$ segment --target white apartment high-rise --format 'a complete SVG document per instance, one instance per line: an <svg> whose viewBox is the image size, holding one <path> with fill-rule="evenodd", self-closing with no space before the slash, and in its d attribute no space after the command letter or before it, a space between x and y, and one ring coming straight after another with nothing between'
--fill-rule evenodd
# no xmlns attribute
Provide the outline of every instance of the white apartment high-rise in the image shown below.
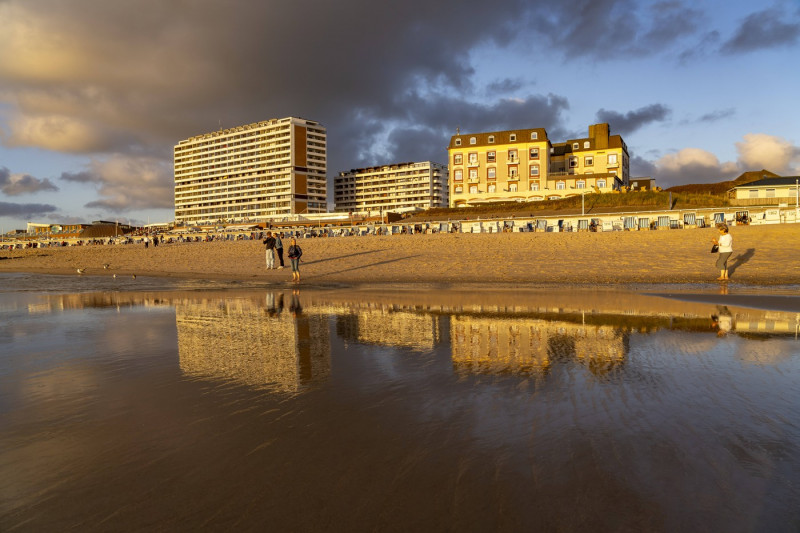
<svg viewBox="0 0 800 533"><path fill-rule="evenodd" d="M327 212L326 161L326 129L316 122L299 118L288 117L260 122L194 136L174 146L175 221L190 224L225 222L255 222L296 214Z"/></svg>
<svg viewBox="0 0 800 533"><path fill-rule="evenodd" d="M399 212L448 206L447 166L429 162L417 162L415 163L403 163L357 169L339 173L334 179L334 190L335 210L341 212L378 213L385 212Z"/></svg>

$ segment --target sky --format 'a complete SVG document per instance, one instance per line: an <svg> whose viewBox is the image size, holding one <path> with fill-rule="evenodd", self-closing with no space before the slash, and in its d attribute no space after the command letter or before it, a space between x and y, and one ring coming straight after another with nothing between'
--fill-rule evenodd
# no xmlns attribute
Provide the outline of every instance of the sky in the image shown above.
<svg viewBox="0 0 800 533"><path fill-rule="evenodd" d="M746 1L522 0L405 0L401 2L298 0L139 0L132 2L97 0L0 0L0 224L3 230L24 229L27 222L62 223L107 220L139 224L174 220L172 148L180 141L201 133L291 115L318 121L327 128L329 184L338 172L360 167L410 161L447 162L447 143L458 127L462 133L544 127L553 142L587 135L588 125L605 121L629 146L632 176L653 176L662 188L685 183L708 183L734 178L744 171L766 169L781 175L800 175L800 0Z"/></svg>

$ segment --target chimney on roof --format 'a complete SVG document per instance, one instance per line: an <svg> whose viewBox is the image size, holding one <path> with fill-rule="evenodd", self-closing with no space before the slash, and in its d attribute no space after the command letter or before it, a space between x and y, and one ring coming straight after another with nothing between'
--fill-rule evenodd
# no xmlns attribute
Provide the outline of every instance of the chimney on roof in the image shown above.
<svg viewBox="0 0 800 533"><path fill-rule="evenodd" d="M589 137L594 141L593 144L597 149L607 149L609 145L610 128L608 123L600 123L600 124L589 125Z"/></svg>

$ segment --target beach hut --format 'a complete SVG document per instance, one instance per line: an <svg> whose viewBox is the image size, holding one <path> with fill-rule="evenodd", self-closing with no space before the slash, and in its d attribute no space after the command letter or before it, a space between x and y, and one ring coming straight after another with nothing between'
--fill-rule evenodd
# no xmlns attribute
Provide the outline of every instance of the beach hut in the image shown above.
<svg viewBox="0 0 800 533"><path fill-rule="evenodd" d="M641 230L649 230L650 228L650 221L649 217L639 217L638 220L638 229Z"/></svg>
<svg viewBox="0 0 800 533"><path fill-rule="evenodd" d="M669 229L670 227L670 218L667 214L666 216L662 215L663 216L658 216L657 223L658 230L659 229Z"/></svg>
<svg viewBox="0 0 800 533"><path fill-rule="evenodd" d="M623 218L623 228L626 230L632 230L636 228L636 217L632 216L627 216Z"/></svg>

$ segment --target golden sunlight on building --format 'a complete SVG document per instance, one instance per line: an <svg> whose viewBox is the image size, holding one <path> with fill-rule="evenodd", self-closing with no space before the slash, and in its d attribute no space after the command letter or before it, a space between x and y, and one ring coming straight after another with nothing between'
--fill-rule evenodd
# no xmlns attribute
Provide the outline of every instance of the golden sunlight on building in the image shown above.
<svg viewBox="0 0 800 533"><path fill-rule="evenodd" d="M588 137L571 139L561 143L551 143L544 128L481 133L459 134L452 137L448 148L450 180L450 207L460 207L490 202L515 201L532 201L565 198L587 192L611 192L629 184L630 177L628 148L620 135L610 135L608 123L589 125Z"/></svg>
<svg viewBox="0 0 800 533"><path fill-rule="evenodd" d="M406 347L421 350L430 350L441 341L440 316L392 310L388 308L371 309L359 310L354 313L337 316L336 330L338 335L347 340L363 344Z"/></svg>
<svg viewBox="0 0 800 533"><path fill-rule="evenodd" d="M627 353L627 334L616 328L536 319L514 319L486 318L463 315L451 317L452 360L456 372L466 374L491 374L512 373L546 375L556 365L572 361L581 364L597 375L601 375L624 363Z"/></svg>
<svg viewBox="0 0 800 533"><path fill-rule="evenodd" d="M312 383L326 380L330 374L330 350L328 320L326 315L293 314L287 311L278 312L269 304L265 307L251 300L211 300L207 303L193 302L175 304L180 367L186 374L201 378L232 380L241 384L257 387L268 387L289 392L295 392Z"/></svg>

